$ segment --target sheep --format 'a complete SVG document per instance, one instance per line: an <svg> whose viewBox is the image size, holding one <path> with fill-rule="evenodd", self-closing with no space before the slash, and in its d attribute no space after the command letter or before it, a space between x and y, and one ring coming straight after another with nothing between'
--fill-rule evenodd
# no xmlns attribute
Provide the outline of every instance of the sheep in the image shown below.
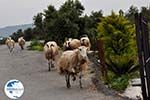
<svg viewBox="0 0 150 100"><path fill-rule="evenodd" d="M75 76L79 75L79 80L80 88L82 88L82 84L81 80L83 75L86 71L88 66L87 48L85 46L82 46L78 47L78 49L65 51L63 52L58 62L58 71L60 75L65 75L66 83L67 88L70 88L71 87L70 82L70 76L74 77L73 78L73 80L74 82L76 78Z"/></svg>
<svg viewBox="0 0 150 100"><path fill-rule="evenodd" d="M24 49L25 41L23 37L19 37L21 38L18 38L18 43L22 50Z"/></svg>
<svg viewBox="0 0 150 100"><path fill-rule="evenodd" d="M72 40L72 38L70 38L64 42L63 46L64 50L69 50L69 48L70 50L69 45Z"/></svg>
<svg viewBox="0 0 150 100"><path fill-rule="evenodd" d="M15 45L15 41L12 39L10 38L12 37L8 37L5 42L5 43L7 46L10 52L10 54L13 50Z"/></svg>
<svg viewBox="0 0 150 100"><path fill-rule="evenodd" d="M76 39L69 38L64 44L64 46L63 44L64 50L72 50L76 49L81 46L80 40Z"/></svg>
<svg viewBox="0 0 150 100"><path fill-rule="evenodd" d="M90 41L87 35L82 37L81 36L80 41L82 46L86 46L88 51L90 51L91 45Z"/></svg>
<svg viewBox="0 0 150 100"><path fill-rule="evenodd" d="M58 54L58 47L57 43L53 41L51 41L47 42L44 46L45 57L48 61L49 70L50 72L52 67L53 68L54 67L53 63L55 60L55 58Z"/></svg>

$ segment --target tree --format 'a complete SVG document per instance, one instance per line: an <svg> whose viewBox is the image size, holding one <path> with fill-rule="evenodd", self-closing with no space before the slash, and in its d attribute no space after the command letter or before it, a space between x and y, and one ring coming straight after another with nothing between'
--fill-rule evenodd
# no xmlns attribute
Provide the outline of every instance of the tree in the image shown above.
<svg viewBox="0 0 150 100"><path fill-rule="evenodd" d="M19 37L24 36L23 31L22 33L22 29L18 29L16 33L15 31L11 36L14 41L17 42Z"/></svg>
<svg viewBox="0 0 150 100"><path fill-rule="evenodd" d="M134 39L135 37L135 29L133 24L132 24L123 16L118 15L113 12L111 12L113 13L109 16L102 18L101 21L98 26L98 38L100 38L104 40L105 46L105 53L106 63L109 69L113 71L115 74L120 75L125 74L132 70L132 68L136 68L132 66L134 66L136 61L136 47Z"/></svg>
<svg viewBox="0 0 150 100"><path fill-rule="evenodd" d="M43 30L43 14L42 13L38 13L37 15L33 17L34 23L34 24L36 27L37 28L41 31Z"/></svg>
<svg viewBox="0 0 150 100"><path fill-rule="evenodd" d="M45 31L43 23L43 14L42 13L38 13L37 15L33 17L35 28L34 29L36 32L37 37L39 37L43 39L45 35Z"/></svg>
<svg viewBox="0 0 150 100"><path fill-rule="evenodd" d="M31 28L27 28L29 29L24 30L24 38L27 42L28 41L34 38L33 31L33 29Z"/></svg>
<svg viewBox="0 0 150 100"><path fill-rule="evenodd" d="M72 38L78 37L79 27L80 18L83 12L84 8L81 3L77 0L73 1L75 0L69 0L65 2L64 5L61 6L59 10L59 18L61 18L61 20L63 23L62 28L59 30L62 30L62 32L65 32L61 34L64 34L65 33L65 36L68 37L74 37Z"/></svg>
<svg viewBox="0 0 150 100"><path fill-rule="evenodd" d="M56 30L55 26L54 26L57 19L58 18L57 11L54 6L50 5L46 8L48 9L45 9L43 14L44 16L44 21L43 22L45 30L46 35L45 39L45 43L46 42L50 40L55 40L53 37L57 35L55 34Z"/></svg>
<svg viewBox="0 0 150 100"><path fill-rule="evenodd" d="M124 12L121 8L119 11L119 15L122 16L124 16Z"/></svg>
<svg viewBox="0 0 150 100"><path fill-rule="evenodd" d="M62 44L66 37L70 37L74 38L78 37L79 27L78 25L79 23L80 18L83 12L84 8L78 0L67 0L60 8L58 11L53 7L55 6L50 5L47 10L44 10L44 17L45 15L44 22L44 26L47 34L46 41L51 40L57 41L60 45Z"/></svg>
<svg viewBox="0 0 150 100"><path fill-rule="evenodd" d="M45 18L44 19L44 23L43 21L46 33L48 33L52 31L53 27L54 24L57 18L57 11L54 6L50 5L46 8L48 9L45 9L43 14Z"/></svg>
<svg viewBox="0 0 150 100"><path fill-rule="evenodd" d="M62 45L66 37L69 38L69 37L74 38L80 38L81 35L86 34L90 36L88 37L92 37L91 40L92 42L93 40L93 35L97 34L97 30L96 29L98 24L101 20L100 19L103 15L102 10L95 12L93 11L91 15L89 16L85 15L85 16L82 15L84 10L84 6L78 1L80 0L67 0L57 11L54 6L50 5L44 11L42 14L37 14L37 15L34 19L35 28L32 30L39 31L36 29L40 29L43 25L44 33L46 34L44 40L45 38L45 42L52 40L56 41L59 45ZM43 15L44 17L41 16ZM43 17L43 21L42 19ZM94 44L93 42L92 44Z"/></svg>
<svg viewBox="0 0 150 100"><path fill-rule="evenodd" d="M141 13L146 17L149 22L150 22L150 6L149 8L147 7L141 7Z"/></svg>
<svg viewBox="0 0 150 100"><path fill-rule="evenodd" d="M129 9L125 16L125 17L133 23L134 23L134 14L139 12L138 8L132 5Z"/></svg>
<svg viewBox="0 0 150 100"><path fill-rule="evenodd" d="M101 20L100 20L103 16L103 11L101 10L97 11L94 11L96 12L92 11L90 17L92 20L93 21L92 26L94 26L96 29L98 24Z"/></svg>

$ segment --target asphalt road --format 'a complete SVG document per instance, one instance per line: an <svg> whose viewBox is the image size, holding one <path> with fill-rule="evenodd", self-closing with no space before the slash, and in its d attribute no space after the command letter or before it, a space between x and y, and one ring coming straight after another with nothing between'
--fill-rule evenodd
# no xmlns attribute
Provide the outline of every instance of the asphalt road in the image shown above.
<svg viewBox="0 0 150 100"><path fill-rule="evenodd" d="M60 76L55 69L50 72L48 72L47 61L45 60L43 52L33 51L29 51L26 49L22 51L20 49L17 43L15 49L12 54L9 53L8 48L4 45L0 45L0 100L11 100L5 95L4 90L4 86L7 81L11 79L15 79L19 80L23 83L25 90L23 96L18 100L121 100L121 99L117 97L107 96L101 93L98 93L95 89L95 91L90 89L90 85L92 84L90 81L90 77L88 77L84 78L83 83L83 89L80 89L79 86L78 81L74 82L71 83L72 87L68 90L65 85L65 80L64 76Z"/></svg>

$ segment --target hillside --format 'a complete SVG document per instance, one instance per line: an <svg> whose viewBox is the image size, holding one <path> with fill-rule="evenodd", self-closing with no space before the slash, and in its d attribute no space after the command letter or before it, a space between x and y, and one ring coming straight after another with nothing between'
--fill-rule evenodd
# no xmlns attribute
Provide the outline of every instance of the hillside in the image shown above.
<svg viewBox="0 0 150 100"><path fill-rule="evenodd" d="M0 37L7 37L11 35L11 34L15 32L19 29L20 29L24 30L28 28L32 28L33 27L32 24L22 24L24 25L19 25L9 26L2 28L0 28Z"/></svg>

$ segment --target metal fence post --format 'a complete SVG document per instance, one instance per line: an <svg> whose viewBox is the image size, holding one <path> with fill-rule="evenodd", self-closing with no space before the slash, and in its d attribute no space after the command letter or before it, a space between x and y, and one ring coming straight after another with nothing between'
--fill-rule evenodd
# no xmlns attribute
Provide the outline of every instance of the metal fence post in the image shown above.
<svg viewBox="0 0 150 100"><path fill-rule="evenodd" d="M146 86L145 81L144 69L145 71L143 60L143 51L142 53L143 49L143 39L141 34L141 30L140 19L138 12L136 15L135 13L135 18L136 32L136 38L137 42L136 40L138 49L138 55L140 67L140 72L141 80L141 84L142 88L141 86L143 98L145 100L147 100Z"/></svg>
<svg viewBox="0 0 150 100"><path fill-rule="evenodd" d="M142 35L143 39L143 44L144 58L144 64L146 76L146 83L147 83L146 87L148 100L150 100L150 61L148 60L150 56L149 41L148 25L148 23L147 19L142 16L142 14L140 14L141 26Z"/></svg>

